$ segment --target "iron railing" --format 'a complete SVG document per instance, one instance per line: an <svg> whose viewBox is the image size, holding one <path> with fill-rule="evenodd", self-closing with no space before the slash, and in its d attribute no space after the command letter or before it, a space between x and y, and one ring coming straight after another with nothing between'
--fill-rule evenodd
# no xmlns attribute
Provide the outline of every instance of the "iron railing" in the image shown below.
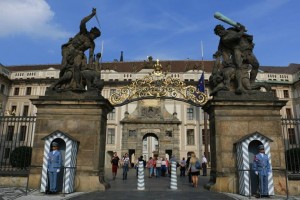
<svg viewBox="0 0 300 200"><path fill-rule="evenodd" d="M284 144L285 150L286 168L288 172L289 179L299 179L300 177L300 119L287 118L283 118L282 121L282 133Z"/></svg>
<svg viewBox="0 0 300 200"><path fill-rule="evenodd" d="M31 148L33 143L34 134L36 118L35 116L0 116L0 175L26 175L29 171L25 169L30 165L31 153L30 151L22 154L15 153L17 148L23 147L27 147ZM286 118L282 118L282 134L284 143L286 160L286 167L290 179L296 177L300 177L300 119Z"/></svg>
<svg viewBox="0 0 300 200"><path fill-rule="evenodd" d="M27 175L28 171L27 169L30 165L31 159L31 155L33 142L36 117L30 116L0 116L0 175Z"/></svg>

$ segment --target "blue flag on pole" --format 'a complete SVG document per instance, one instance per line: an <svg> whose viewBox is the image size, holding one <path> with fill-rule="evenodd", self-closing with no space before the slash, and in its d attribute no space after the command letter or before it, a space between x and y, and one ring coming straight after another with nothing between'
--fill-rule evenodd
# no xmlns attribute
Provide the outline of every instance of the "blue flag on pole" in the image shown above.
<svg viewBox="0 0 300 200"><path fill-rule="evenodd" d="M203 72L198 82L197 87L197 88L200 92L204 92L205 90L204 76L204 72Z"/></svg>

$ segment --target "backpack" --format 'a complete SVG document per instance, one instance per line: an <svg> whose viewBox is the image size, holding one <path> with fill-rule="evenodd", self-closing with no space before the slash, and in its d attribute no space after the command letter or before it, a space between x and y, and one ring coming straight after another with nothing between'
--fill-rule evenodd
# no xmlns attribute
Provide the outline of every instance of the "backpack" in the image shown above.
<svg viewBox="0 0 300 200"><path fill-rule="evenodd" d="M118 160L119 159L115 158L113 159L112 159L111 163L114 165L118 165Z"/></svg>
<svg viewBox="0 0 300 200"><path fill-rule="evenodd" d="M195 164L195 168L200 170L201 169L201 165L199 161L197 160Z"/></svg>

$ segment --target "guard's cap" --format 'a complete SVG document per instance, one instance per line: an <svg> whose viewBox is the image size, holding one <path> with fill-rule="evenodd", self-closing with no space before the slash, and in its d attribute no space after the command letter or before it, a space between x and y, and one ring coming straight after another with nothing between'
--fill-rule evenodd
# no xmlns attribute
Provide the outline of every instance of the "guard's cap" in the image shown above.
<svg viewBox="0 0 300 200"><path fill-rule="evenodd" d="M52 146L54 147L58 147L60 145L56 142L52 142Z"/></svg>
<svg viewBox="0 0 300 200"><path fill-rule="evenodd" d="M264 146L263 145L259 145L258 148L259 150L263 150L264 148Z"/></svg>

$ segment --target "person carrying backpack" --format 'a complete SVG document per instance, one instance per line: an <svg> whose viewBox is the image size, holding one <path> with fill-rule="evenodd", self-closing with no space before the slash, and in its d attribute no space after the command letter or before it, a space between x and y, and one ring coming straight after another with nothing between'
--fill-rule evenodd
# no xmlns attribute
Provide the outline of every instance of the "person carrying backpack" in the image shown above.
<svg viewBox="0 0 300 200"><path fill-rule="evenodd" d="M189 167L188 171L189 170L191 171L192 181L193 187L198 187L198 177L200 174L201 163L199 159L196 157L195 153L192 153L191 156Z"/></svg>

